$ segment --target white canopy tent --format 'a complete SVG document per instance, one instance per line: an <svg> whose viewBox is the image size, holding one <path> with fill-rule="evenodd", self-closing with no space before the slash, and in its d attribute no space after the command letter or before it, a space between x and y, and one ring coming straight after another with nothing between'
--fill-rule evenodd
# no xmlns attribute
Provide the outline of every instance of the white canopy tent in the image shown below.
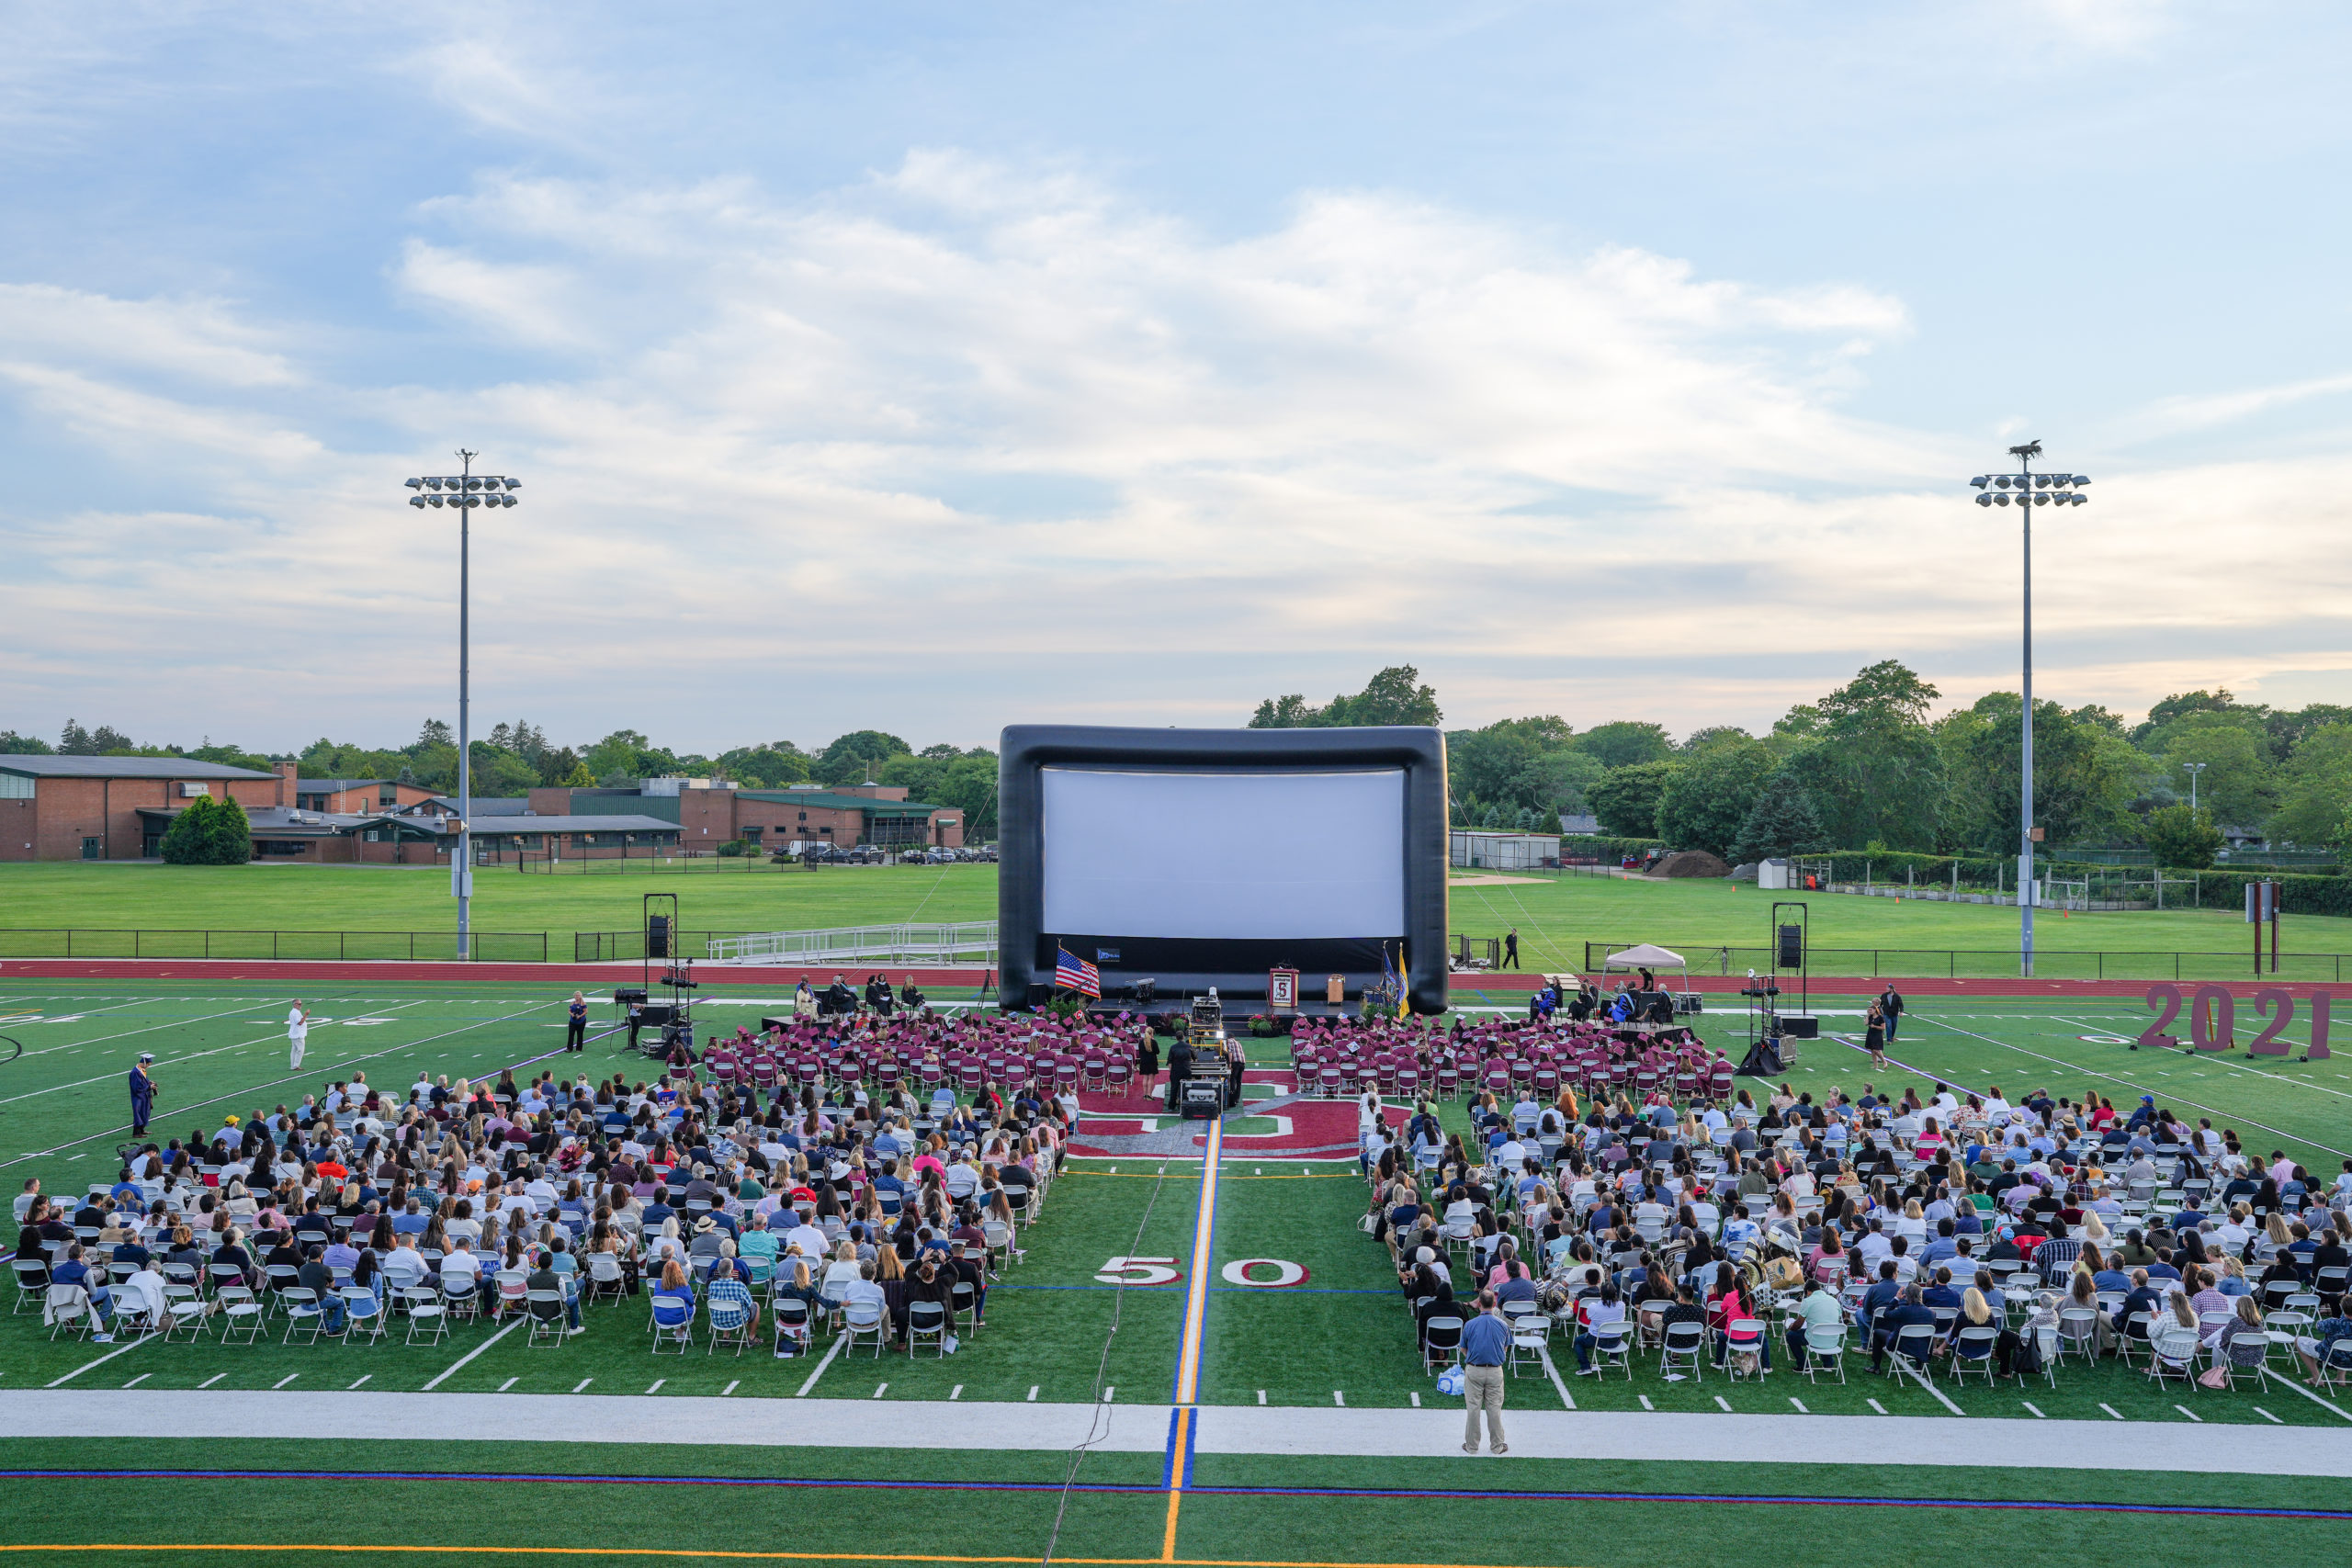
<svg viewBox="0 0 2352 1568"><path fill-rule="evenodd" d="M1687 975L1687 963L1681 955L1656 944L1643 943L1609 955L1604 962L1604 970L1617 968L1680 969Z"/></svg>

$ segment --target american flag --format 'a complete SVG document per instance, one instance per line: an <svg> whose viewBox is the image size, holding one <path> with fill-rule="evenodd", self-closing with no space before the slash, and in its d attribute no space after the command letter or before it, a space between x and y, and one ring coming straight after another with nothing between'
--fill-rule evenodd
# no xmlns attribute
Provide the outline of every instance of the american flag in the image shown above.
<svg viewBox="0 0 2352 1568"><path fill-rule="evenodd" d="M1102 996L1099 971L1095 965L1079 959L1066 949L1057 947L1057 961L1055 983L1056 988L1070 988L1097 999Z"/></svg>

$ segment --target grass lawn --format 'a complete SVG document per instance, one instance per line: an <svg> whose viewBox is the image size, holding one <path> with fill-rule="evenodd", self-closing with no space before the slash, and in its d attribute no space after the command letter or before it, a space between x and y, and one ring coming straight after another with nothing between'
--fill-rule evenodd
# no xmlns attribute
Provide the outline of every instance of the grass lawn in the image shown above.
<svg viewBox="0 0 2352 1568"><path fill-rule="evenodd" d="M759 863L707 862L739 868L725 872L555 877L485 869L477 875L473 917L478 932L551 932L550 956L570 957L569 932L634 930L647 892L676 893L687 934L995 918L997 868L989 865L854 867L787 872ZM11 929L448 932L455 929L446 872L429 868L281 866L193 867L68 863L0 865L0 933ZM1527 968L1566 969L1583 964L1586 942L1657 942L1681 950L1702 974L1760 964L1774 896L1731 883L1565 877L1456 885L1451 890L1451 930L1487 937L1517 926ZM1816 974L2013 975L2018 916L2013 908L1813 894L1809 902ZM2239 978L2250 967L2248 927L2230 910L2170 910L2042 917L2038 923L2039 971L2052 977L2175 978L2174 953L2212 954L2179 964L2180 978ZM2282 971L2293 979L2333 982L2343 978L2333 954L2352 954L2352 919L2292 916L2281 925L2282 953L2305 956ZM40 947L0 936L0 945L23 957L62 952L53 942ZM2069 953L2148 954L2146 958L2068 959ZM1950 950L1980 956L1948 960Z"/></svg>
<svg viewBox="0 0 2352 1568"><path fill-rule="evenodd" d="M250 1562L254 1547L399 1546L401 1560L434 1563L561 1548L569 1560L642 1562L648 1554L804 1553L836 1561L1040 1558L1060 1511L1057 1558L1160 1562L1169 1507L1159 1454L1091 1453L1064 1510L1065 1454L1037 1450L672 1447L651 1442L409 1443L369 1415L376 1392L607 1395L607 1436L678 1395L836 1401L848 1420L908 1402L1085 1403L1102 1381L1118 1405L1168 1401L1191 1277L1206 1274L1200 1403L1372 1411L1451 1407L1419 1364L1384 1251L1352 1227L1365 1191L1347 1164L1229 1154L1221 1169L1209 1258L1190 1257L1203 1184L1195 1164L1103 1158L1074 1162L988 1303L987 1325L952 1359L650 1355L641 1299L591 1306L588 1334L538 1350L486 1325L462 1325L442 1345L117 1344L51 1343L31 1311L0 1319L0 1403L17 1389L327 1393L350 1399L346 1440L211 1442L11 1439L12 1472L149 1472L141 1476L52 1474L19 1481L0 1547L99 1545L171 1563ZM2012 1565L2079 1562L2086 1540L2153 1540L2203 1554L2256 1538L2267 1562L2341 1562L2352 1540L2345 1519L2139 1518L1963 1507L1973 1500L2339 1509L2342 1483L2233 1473L2233 1428L2342 1427L2352 1416L2282 1384L2223 1393L2154 1388L2137 1369L2068 1364L2056 1383L1920 1387L1849 1367L1844 1383L1774 1371L1767 1381L1668 1382L1645 1356L1630 1378L1577 1379L1564 1342L1548 1371L1510 1381L1511 1409L1648 1414L1917 1416L1951 1423L1952 1467L1824 1467L1799 1451L1703 1464L1307 1458L1201 1453L1182 1502L1173 1560L1205 1562L1668 1565L1803 1559L1826 1529L1867 1520L1926 1554L1989 1553ZM560 985L345 986L319 992L307 1072L285 1072L282 998L244 984L15 983L0 994L0 1026L26 1053L0 1068L0 1177L70 1191L112 1177L128 1063L142 1049L158 1055L159 1134L182 1133L365 1070L376 1083L481 1074L544 1055L559 1039ZM1871 1076L1862 1055L1834 1036L1811 1045L1788 1076L1803 1088L1925 1078L2134 1098L2144 1089L2332 1172L2346 1148L2352 1068L2125 1052L2133 1008L1923 999L1893 1055L1917 1071ZM2113 1471L1969 1469L1985 1418L2085 1418L2115 1427ZM2210 1428L2212 1474L2132 1474L2148 1432ZM1116 1255L1172 1258L1184 1279L1118 1296L1094 1276ZM1297 1262L1308 1277L1286 1290L1227 1283L1223 1268L1246 1258ZM910 1489L673 1484L764 1479L903 1483ZM723 986L706 1000L719 1020L767 998ZM1738 1014L1702 1014L1701 1028L1727 1045L1740 1037ZM608 1073L621 1058L600 1043L581 1065ZM1817 1511L1759 1498L1852 1499Z"/></svg>

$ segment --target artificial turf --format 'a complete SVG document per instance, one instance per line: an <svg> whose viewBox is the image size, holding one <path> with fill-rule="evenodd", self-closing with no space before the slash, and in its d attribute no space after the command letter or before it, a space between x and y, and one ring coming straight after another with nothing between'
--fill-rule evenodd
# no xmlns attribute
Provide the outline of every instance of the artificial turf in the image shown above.
<svg viewBox="0 0 2352 1568"><path fill-rule="evenodd" d="M2254 1536L2275 1562L2342 1561L2344 1520L2090 1516L1938 1507L1864 1512L1871 1500L2098 1501L2248 1507L2335 1507L2341 1483L2224 1473L2233 1426L2340 1427L2347 1417L2286 1387L2223 1393L2153 1388L2136 1369L2063 1367L2058 1384L1937 1385L1954 1404L1952 1458L1965 1461L1975 1417L2076 1417L2114 1427L2115 1472L1816 1467L1801 1453L1724 1466L1322 1459L1199 1454L1182 1508L1177 1557L1227 1562L1597 1564L1804 1559L1830 1514L1733 1497L1845 1497L1837 1522L1939 1551L1989 1551L2020 1563L2072 1560L2093 1537L2210 1551ZM1448 1406L1420 1368L1385 1251L1353 1227L1366 1195L1350 1165L1234 1155L1221 1168L1211 1258L1189 1258L1200 1174L1189 1161L1075 1160L989 1303L988 1325L951 1358L835 1357L805 1397L842 1401L1083 1402L1107 1385L1119 1404L1165 1404L1182 1325L1183 1282L1117 1292L1094 1278L1114 1256L1162 1256L1209 1273L1199 1399L1206 1404ZM8 1441L0 1464L32 1470L172 1468L700 1475L1049 1484L1069 1472L1068 1456L1030 1451L673 1448L633 1442L405 1445L372 1435L367 1393L423 1389L613 1395L610 1437L654 1401L682 1394L795 1398L820 1363L764 1354L652 1356L640 1300L592 1306L589 1333L548 1348L474 1325L438 1347L141 1344L101 1363L102 1348L47 1341L30 1312L0 1321L0 1396L74 1373L65 1389L348 1390L356 1382L349 1442ZM643 1551L764 1551L1036 1559L1062 1499L1038 1491L682 1493L548 1482L47 1478L18 1483L0 1545L120 1540L177 1563L209 1556L156 1550L175 1542L605 1547L616 1562ZM475 1075L551 1050L564 986L347 986L307 997L322 1015L303 1075L285 1082L283 998L241 984L43 982L0 991L28 1055L0 1068L0 1175L70 1190L109 1176L129 1058L154 1049L165 1091L155 1131L276 1103L365 1065L377 1083L405 1085L419 1070ZM2333 1169L2352 1082L2336 1060L2308 1064L2129 1052L2140 1013L2113 998L2080 1005L1919 998L1893 1055L1924 1072L1873 1073L1860 1053L1832 1038L1812 1045L1787 1077L1803 1089L1891 1087L1937 1074L1966 1085L2194 1100L2244 1132L2261 1122L2316 1170ZM1578 1411L1770 1414L1951 1416L1926 1389L1849 1367L1844 1386L1774 1371L1767 1382L1665 1382L1646 1357L1631 1378L1576 1379L1564 1340L1554 1361ZM1063 1516L1056 1556L1159 1559L1166 1514L1159 1455L1092 1453ZM2217 1474L2132 1475L2133 1445L2150 1422L2185 1427L2194 1415L2211 1434ZM1269 1487L1641 1494L1519 1499L1263 1495ZM1308 1278L1287 1290L1228 1284L1223 1267L1253 1257L1302 1264ZM1512 1410L1560 1409L1554 1379L1534 1370L1510 1382ZM714 987L714 1016L756 1017L761 992ZM558 1068L638 1066L605 1043ZM1736 1047L1739 1014L1701 1016L1708 1038ZM467 1559L409 1549L408 1562ZM1464 991L1467 1007L1512 1002Z"/></svg>

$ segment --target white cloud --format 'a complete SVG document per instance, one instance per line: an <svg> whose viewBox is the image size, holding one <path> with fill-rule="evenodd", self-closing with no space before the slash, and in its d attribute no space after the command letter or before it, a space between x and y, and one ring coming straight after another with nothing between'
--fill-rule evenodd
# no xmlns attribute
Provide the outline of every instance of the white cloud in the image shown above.
<svg viewBox="0 0 2352 1568"><path fill-rule="evenodd" d="M806 693L888 704L922 732L983 739L1002 720L1055 714L1201 716L1412 658L1465 721L1530 708L1597 718L1645 707L1676 723L1763 717L1871 659L1897 655L1952 680L2006 681L2017 569L2011 521L1968 505L1962 443L1873 423L1846 407L1871 350L1911 331L1902 301L1842 279L1778 289L1702 276L1688 262L1623 247L1566 253L1504 224L1374 191L1320 192L1261 233L1214 239L1075 174L931 151L845 190L784 202L742 181L656 186L506 176L427 206L390 270L403 299L536 350L485 384L377 386L358 373L287 367L271 333L226 306L76 305L82 329L19 346L1 369L36 417L109 441L129 469L208 471L207 524L126 510L12 540L55 586L11 605L29 637L65 640L107 605L126 685L182 708L202 698L153 673L155 648L187 649L195 626L236 617L239 661L278 671L272 705L328 701L363 678L374 701L440 711L449 590L446 517L400 508L399 477L435 466L457 435L526 481L522 505L476 527L477 668L498 707L622 724L658 701L700 744L806 710ZM2266 620L2330 614L2347 584L2332 554L2282 582L2275 567L2340 525L2332 467L2291 463L2109 479L2048 535L2042 625L2120 705L2170 676L2167 649L2114 650L2196 630L2258 649ZM160 380L227 366L200 395ZM2270 666L2330 666L2301 647ZM815 739L839 713L795 720Z"/></svg>

